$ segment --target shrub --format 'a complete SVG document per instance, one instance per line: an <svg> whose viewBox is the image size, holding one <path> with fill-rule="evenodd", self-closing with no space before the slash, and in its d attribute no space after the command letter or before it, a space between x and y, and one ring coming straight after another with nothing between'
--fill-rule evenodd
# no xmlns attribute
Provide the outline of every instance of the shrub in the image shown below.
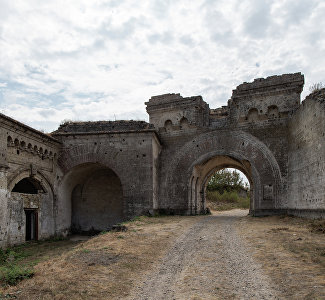
<svg viewBox="0 0 325 300"><path fill-rule="evenodd" d="M245 209L249 208L250 204L250 200L249 197L240 197L236 191L223 191L225 192L221 193L218 191L207 191L206 197L207 201L207 204L211 209L216 210L227 210L237 208L241 208Z"/></svg>
<svg viewBox="0 0 325 300"><path fill-rule="evenodd" d="M14 285L16 284L23 279L33 277L34 273L33 269L28 266L20 266L13 264L8 264L8 265L0 267L0 282L4 285Z"/></svg>
<svg viewBox="0 0 325 300"><path fill-rule="evenodd" d="M312 93L321 89L325 87L325 85L321 82L316 83L312 84L309 88L309 91Z"/></svg>

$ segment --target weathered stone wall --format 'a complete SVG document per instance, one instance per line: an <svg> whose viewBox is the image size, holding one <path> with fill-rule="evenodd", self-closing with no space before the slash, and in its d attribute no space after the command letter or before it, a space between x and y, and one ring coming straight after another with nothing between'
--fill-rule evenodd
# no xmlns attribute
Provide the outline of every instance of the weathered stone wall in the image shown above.
<svg viewBox="0 0 325 300"><path fill-rule="evenodd" d="M55 234L54 222L53 207L53 196L49 193L45 193L32 195L32 194L17 193L11 192L8 201L8 210L10 214L10 218L8 221L8 239L7 241L9 245L13 245L23 243L25 240L26 220L24 210L27 209L36 209L38 212L38 239L44 239L49 238Z"/></svg>
<svg viewBox="0 0 325 300"><path fill-rule="evenodd" d="M151 123L136 121L66 122L49 136L1 114L0 115L0 247L24 241L25 209L34 205L39 217L39 238L46 238L55 234L68 234L74 228L80 231L109 229L113 224L141 214L160 212L195 214L205 212L205 186L210 176L217 170L227 167L239 168L247 177L253 189L250 208L253 215L289 213L314 217L325 215L325 192L323 188L325 179L324 132L325 125L324 90L312 94L300 105L300 99L304 78L300 73L296 73L259 79L239 85L233 92L227 106L211 110L201 96L183 97L178 94L167 94L153 97L146 103ZM34 179L40 189L33 195L13 192L14 186L24 178Z"/></svg>
<svg viewBox="0 0 325 300"><path fill-rule="evenodd" d="M71 194L74 187L80 183L75 180L77 172L83 167L90 168L93 166L99 167L113 171L121 182L123 195L122 199L123 205L123 210L120 216L119 221L127 219L137 215L152 212L154 207L155 195L158 189L158 183L155 175L157 167L160 144L154 129L143 129L132 131L123 131L119 129L119 122L115 122L115 130L110 132L102 131L99 129L95 132L83 132L80 129L77 133L71 132L65 132L61 129L54 134L55 137L63 142L63 150L60 155L59 160L60 172L58 175L58 181L55 188L58 192L58 207L57 230L60 232L68 232L71 225L71 217L72 213L71 202ZM94 170L90 169L85 171L84 176L89 178ZM112 219L107 224L107 228L116 222ZM86 126L80 122L79 126Z"/></svg>
<svg viewBox="0 0 325 300"><path fill-rule="evenodd" d="M193 174L194 162L200 158L191 156L199 152L201 156L209 155L209 151L219 155L237 156L242 161L249 160L251 168L250 173L254 169L264 169L268 162L259 161L249 152L264 148L263 153L269 152L266 156L272 161L270 166L269 174L255 175L264 178L262 183L254 184L255 198L252 209L256 213L262 209L267 213L276 213L286 195L286 191L288 168L288 122L293 112L299 107L304 78L300 73L269 77L265 79L257 79L250 83L244 83L236 88L227 106L211 110L201 97L190 97L184 98L177 94L169 94L153 97L146 103L151 122L159 132L163 147L160 158L159 181L160 185L159 202L160 209L178 212L189 212L187 203L189 194L193 193L188 187L190 179L188 174ZM180 165L176 170L176 177L170 182L171 170L182 156L184 161L187 165ZM200 193L195 201L199 204L198 198L205 197L201 187L193 187L195 194ZM199 178L198 182L205 183L205 178ZM201 211L204 205L196 208L195 211ZM267 194L268 201L264 199L263 193ZM205 147L209 142L216 145ZM276 170L280 169L280 174L276 175ZM231 163L223 167L232 167ZM236 137L241 136L242 141Z"/></svg>
<svg viewBox="0 0 325 300"><path fill-rule="evenodd" d="M289 210L289 213L305 216L314 217L325 217L325 123L325 88L313 93L307 97L299 108L294 114L289 124L289 168L287 198L283 202L283 207Z"/></svg>
<svg viewBox="0 0 325 300"><path fill-rule="evenodd" d="M40 196L41 201L37 207L39 216L39 238L46 238L55 234L55 207L53 189L53 184L56 174L56 161L57 155L60 150L60 142L49 136L38 131L1 114L0 115L0 137L1 141L0 158L0 200L1 204L0 209L0 245L8 245L20 243L24 240L25 234L25 217L24 208L26 208L26 195L18 193L12 193L15 184L24 178L31 177L38 181L44 189L44 193L35 196ZM36 195L29 195L30 198Z"/></svg>
<svg viewBox="0 0 325 300"><path fill-rule="evenodd" d="M0 248L7 244L8 224L8 211L7 206L8 208L7 199L7 173L8 167L6 146L7 142L6 143L7 137L6 132L4 128L0 128Z"/></svg>

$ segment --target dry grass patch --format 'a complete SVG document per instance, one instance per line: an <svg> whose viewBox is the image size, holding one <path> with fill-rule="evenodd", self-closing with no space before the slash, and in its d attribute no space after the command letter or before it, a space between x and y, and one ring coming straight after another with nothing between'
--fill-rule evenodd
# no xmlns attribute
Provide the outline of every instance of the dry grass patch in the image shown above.
<svg viewBox="0 0 325 300"><path fill-rule="evenodd" d="M164 255L171 244L183 231L198 219L191 217L175 217L161 217L155 218L141 217L132 222L127 223L128 231L124 232L110 232L99 235L76 245L72 245L59 255L42 261L36 265L34 277L23 281L15 287L9 287L2 290L2 295L9 294L21 299L122 299L128 296L130 291L146 274L160 258Z"/></svg>
<svg viewBox="0 0 325 300"><path fill-rule="evenodd" d="M271 217L258 218L246 217L242 219L239 231L250 243L255 252L255 256L263 266L266 273L277 285L286 299L325 299L325 234L320 230L313 230L325 223L322 221L313 221L300 218L275 216Z"/></svg>

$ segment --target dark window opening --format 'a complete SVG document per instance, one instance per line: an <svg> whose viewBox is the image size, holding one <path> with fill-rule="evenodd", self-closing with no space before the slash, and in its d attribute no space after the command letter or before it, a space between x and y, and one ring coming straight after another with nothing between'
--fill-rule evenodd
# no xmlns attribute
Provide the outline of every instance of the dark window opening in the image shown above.
<svg viewBox="0 0 325 300"><path fill-rule="evenodd" d="M38 192L39 190L44 191L40 183L36 180L32 178L24 178L18 182L14 187L12 191L13 192L23 193L28 194L38 194Z"/></svg>

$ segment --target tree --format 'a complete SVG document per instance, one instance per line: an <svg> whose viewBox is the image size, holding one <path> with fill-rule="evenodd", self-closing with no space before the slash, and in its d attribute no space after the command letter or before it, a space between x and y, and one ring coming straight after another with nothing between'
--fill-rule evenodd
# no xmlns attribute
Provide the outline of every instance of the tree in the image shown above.
<svg viewBox="0 0 325 300"><path fill-rule="evenodd" d="M208 183L207 188L210 191L219 191L217 192L222 193L225 191L237 191L240 189L247 189L247 184L244 183L241 177L239 172L235 170L223 169L218 171L213 175Z"/></svg>

